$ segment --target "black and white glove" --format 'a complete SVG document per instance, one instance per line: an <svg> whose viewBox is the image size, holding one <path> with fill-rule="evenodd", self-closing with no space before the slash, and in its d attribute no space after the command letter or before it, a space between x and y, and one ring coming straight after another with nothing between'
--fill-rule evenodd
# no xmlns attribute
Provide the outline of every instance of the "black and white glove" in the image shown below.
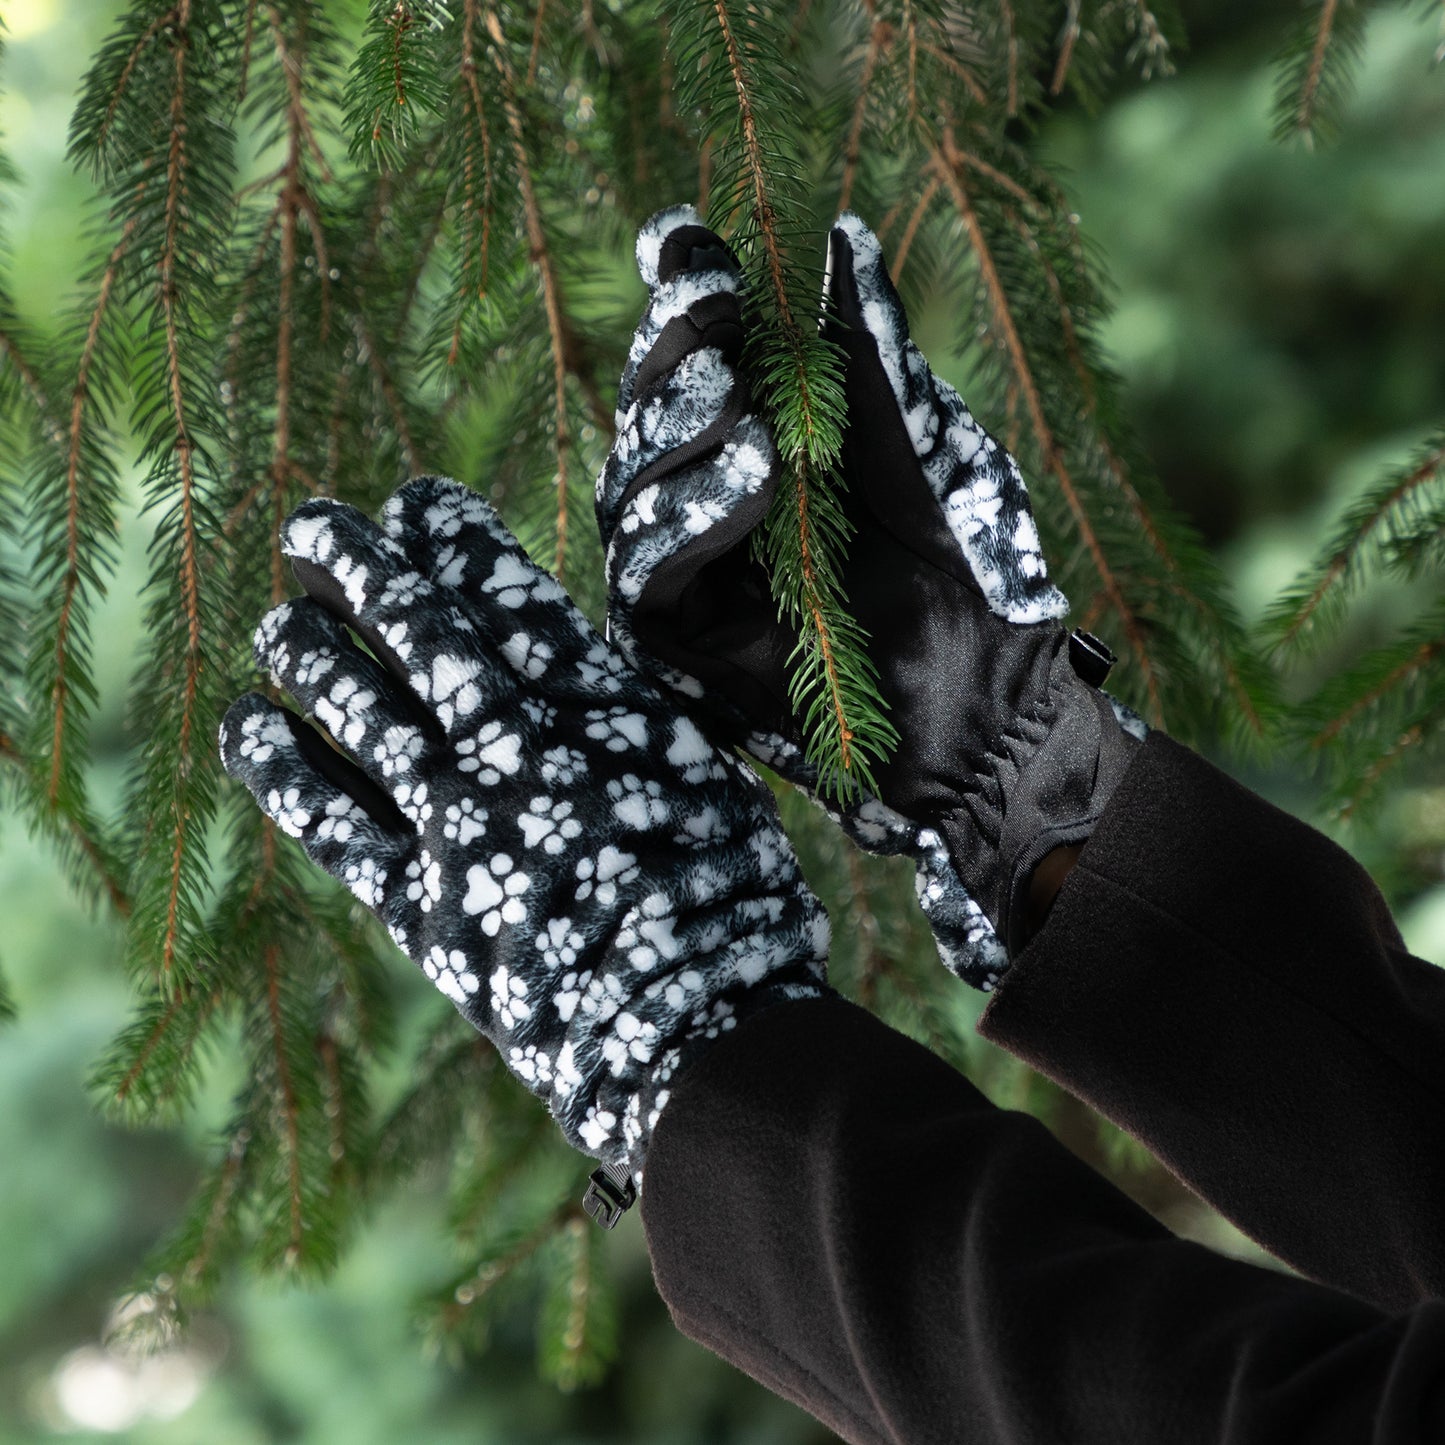
<svg viewBox="0 0 1445 1445"><path fill-rule="evenodd" d="M382 919L398 945L498 1048L508 1068L547 1104L571 1144L609 1165L619 1194L640 1181L649 1137L678 1069L710 1040L764 1004L821 994L828 940L827 916L804 883L767 789L741 760L717 749L595 632L555 579L534 565L485 501L457 483L427 476L407 484L387 503L380 527L353 508L327 499L307 502L286 521L281 542L307 595L273 609L256 631L256 658L335 741L256 693L233 703L219 731L223 762L273 820Z"/></svg>
<svg viewBox="0 0 1445 1445"><path fill-rule="evenodd" d="M1023 900L1032 868L1049 849L1087 837L1143 732L1142 723L1097 690L1112 659L1100 643L1059 625L1068 603L1047 577L1027 493L1013 460L974 420L956 392L934 376L914 344L875 237L855 216L844 215L830 234L828 331L844 347L848 414L843 457L845 509L856 531L841 577L850 608L865 630L900 743L892 760L876 772L879 793L843 807L839 821L865 849L910 855L917 865L919 896L949 968L976 987L993 988L1024 939ZM778 454L737 367L743 339L737 264L688 207L654 216L638 239L638 262L652 293L621 384L616 444L598 483L598 517L607 553L610 628L630 660L685 696L751 752L803 788L818 792L786 694L795 633L779 619L766 576L746 543L778 485Z"/></svg>

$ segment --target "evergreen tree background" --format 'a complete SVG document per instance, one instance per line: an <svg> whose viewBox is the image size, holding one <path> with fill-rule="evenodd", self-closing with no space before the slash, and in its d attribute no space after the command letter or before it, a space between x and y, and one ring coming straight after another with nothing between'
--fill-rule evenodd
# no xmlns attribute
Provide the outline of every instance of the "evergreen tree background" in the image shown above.
<svg viewBox="0 0 1445 1445"><path fill-rule="evenodd" d="M758 324L754 356L790 467L764 541L806 638L796 686L818 724L814 752L844 788L889 740L828 562L848 545L831 509L840 399L836 366L813 329L826 223L849 204L880 230L924 350L1024 464L1051 561L1076 615L1119 651L1118 690L1149 717L1344 839L1372 866L1422 950L1445 955L1444 589L1445 117L1440 6L810 0L800 5L453 0L108 4L80 13L11 0L4 119L24 174L1 172L7 249L0 275L0 741L5 805L1 1011L0 1083L13 1101L0 1232L21 1244L0 1279L0 1430L79 1421L107 1369L132 1392L134 1440L192 1439L808 1440L828 1437L673 1334L650 1290L637 1221L604 1238L576 1208L585 1166L443 1000L219 773L214 724L228 699L251 684L250 629L292 587L274 540L284 513L317 491L373 508L410 472L442 470L481 488L596 618L602 601L590 485L609 443L616 379L643 297L630 256L636 225L661 204L694 199L745 257ZM999 1102L1031 1110L1173 1225L1243 1254L1250 1250L1111 1128L970 1034L981 1001L940 972L905 869L856 855L796 797L784 814L835 923L834 983L954 1060ZM103 1117L74 1124L84 1076Z"/></svg>

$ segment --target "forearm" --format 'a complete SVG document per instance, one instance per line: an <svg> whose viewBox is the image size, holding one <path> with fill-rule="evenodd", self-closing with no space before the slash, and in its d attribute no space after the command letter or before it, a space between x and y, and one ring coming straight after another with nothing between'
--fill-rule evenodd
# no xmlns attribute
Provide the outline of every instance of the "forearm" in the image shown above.
<svg viewBox="0 0 1445 1445"><path fill-rule="evenodd" d="M1391 1309L1445 1293L1445 1239L1439 1226L1445 1174L1445 972L1408 955L1377 891L1357 864L1323 836L1254 796L1169 739L1156 734L1144 748L1056 897L1046 923L1006 976L980 1024L981 1032L1045 1072L1143 1141L1181 1178L1272 1252L1307 1274Z"/></svg>
<svg viewBox="0 0 1445 1445"><path fill-rule="evenodd" d="M784 1005L749 1020L683 1077L655 1136L642 1210L659 1287L681 1328L855 1442L969 1441L971 1445L1115 1445L1122 1440L1238 1445L1424 1442L1445 1426L1437 1388L1445 1343L1445 1306L1430 1304L1395 1319L1319 1286L1235 1262L1173 1237L1026 1116L998 1111L945 1063L848 1004L830 1001Z"/></svg>

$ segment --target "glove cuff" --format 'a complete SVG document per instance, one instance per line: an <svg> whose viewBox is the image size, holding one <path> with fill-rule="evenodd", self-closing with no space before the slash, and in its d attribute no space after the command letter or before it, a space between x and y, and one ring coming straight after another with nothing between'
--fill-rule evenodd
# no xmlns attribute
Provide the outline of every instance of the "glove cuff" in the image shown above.
<svg viewBox="0 0 1445 1445"><path fill-rule="evenodd" d="M1122 726L1108 697L1070 672L1055 692L1058 707L1053 728L1020 774L1009 801L1000 843L996 918L1010 959L1028 943L1028 895L1034 869L1053 848L1087 841L1139 748L1139 739Z"/></svg>

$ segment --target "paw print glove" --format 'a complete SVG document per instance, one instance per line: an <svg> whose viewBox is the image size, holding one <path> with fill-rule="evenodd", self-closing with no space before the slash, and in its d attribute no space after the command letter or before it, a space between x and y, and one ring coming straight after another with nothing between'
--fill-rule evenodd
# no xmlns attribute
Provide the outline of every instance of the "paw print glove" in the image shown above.
<svg viewBox="0 0 1445 1445"><path fill-rule="evenodd" d="M830 328L846 358L845 507L856 530L842 578L852 611L871 637L871 652L902 740L893 760L877 772L878 796L856 799L834 814L863 848L913 857L921 899L948 967L975 987L993 988L1024 939L1023 894L1034 865L1050 848L1086 837L1128 760L1140 724L1096 690L1112 660L1100 643L1059 626L1068 604L1047 578L1026 492L1012 459L974 421L956 392L934 377L914 345L876 240L855 216L845 215L830 237ZM598 482L598 518L607 552L610 628L629 660L694 703L701 716L801 787L817 794L817 778L803 757L802 729L787 703L788 663L797 636L778 616L766 575L745 542L777 488L780 461L738 368L743 336L738 269L720 240L684 206L654 216L638 238L638 263L652 293L620 386L617 441Z"/></svg>
<svg viewBox="0 0 1445 1445"><path fill-rule="evenodd" d="M395 942L500 1051L509 1069L549 1107L571 1144L602 1160L606 1223L641 1179L648 1139L678 1070L709 1041L766 1003L822 994L829 927L821 906L804 884L767 789L737 757L721 751L595 632L555 579L535 566L484 500L456 483L430 476L408 483L387 504L379 527L353 508L327 499L307 502L286 521L281 540L306 595L270 611L256 632L256 658L330 737L256 693L238 699L220 727L224 767L249 788L264 811L384 921Z"/></svg>

